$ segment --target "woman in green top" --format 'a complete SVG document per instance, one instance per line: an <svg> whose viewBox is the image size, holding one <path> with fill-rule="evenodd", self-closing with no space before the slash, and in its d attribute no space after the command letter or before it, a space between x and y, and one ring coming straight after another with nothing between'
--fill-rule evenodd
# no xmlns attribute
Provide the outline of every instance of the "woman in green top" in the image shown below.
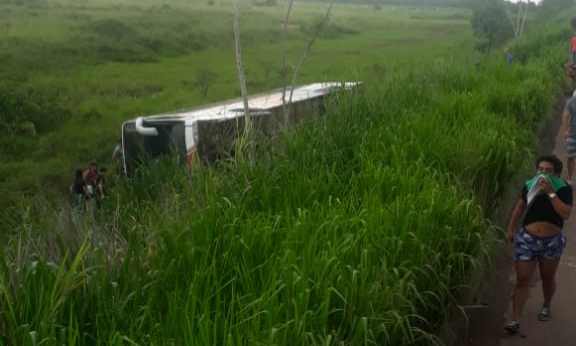
<svg viewBox="0 0 576 346"><path fill-rule="evenodd" d="M521 197L512 212L507 231L507 237L510 241L515 242L515 262L516 282L512 302L513 309L512 318L505 326L506 331L517 333L520 329L520 319L522 310L527 298L532 277L538 265L540 273L544 298L544 303L538 316L538 320L545 321L551 318L550 305L555 289L555 276L562 253L567 242L563 232L564 220L568 219L571 213L573 194L572 187L560 178L563 166L562 161L554 155L547 155L539 158L536 165L537 175L525 183L522 189ZM514 227L524 214L524 218L518 232L514 232Z"/></svg>

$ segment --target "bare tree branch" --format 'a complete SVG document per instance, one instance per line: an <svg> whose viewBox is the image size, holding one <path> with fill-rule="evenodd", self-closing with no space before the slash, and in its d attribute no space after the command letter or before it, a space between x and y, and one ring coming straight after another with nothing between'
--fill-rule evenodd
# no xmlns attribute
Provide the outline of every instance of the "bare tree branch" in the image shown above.
<svg viewBox="0 0 576 346"><path fill-rule="evenodd" d="M313 36L307 45L305 50L298 63L294 71L290 92L289 103L291 103L294 90L298 73L305 59L310 51L313 44L314 44L317 37L324 27L329 18L330 12L334 2L334 0L331 0L327 9Z"/></svg>
<svg viewBox="0 0 576 346"><path fill-rule="evenodd" d="M517 2L518 11L515 17L515 23L510 14L509 18L514 30L514 46L516 46L518 40L522 37L524 29L528 14L528 10L530 5L530 0L525 1L527 2L521 1Z"/></svg>
<svg viewBox="0 0 576 346"><path fill-rule="evenodd" d="M514 26L514 32L515 42L519 35L519 31L521 18L522 8L522 2L518 2L517 5L518 6L518 10L516 16L516 22Z"/></svg>
<svg viewBox="0 0 576 346"><path fill-rule="evenodd" d="M523 34L524 29L528 14L529 4L530 6L530 0L527 0L526 4L524 8L524 12L522 16L522 20L520 26L520 31L519 36L520 38Z"/></svg>
<svg viewBox="0 0 576 346"><path fill-rule="evenodd" d="M286 62L286 39L287 29L292 7L294 0L290 0L286 14L283 27L281 42L281 68L282 90L282 104L284 124L284 129L287 129L288 125L288 114L286 106L285 96L286 92L286 79L287 75Z"/></svg>
<svg viewBox="0 0 576 346"><path fill-rule="evenodd" d="M243 70L240 41L239 16L238 0L233 0L234 18L234 27L235 49L235 56L238 72L244 108L244 132L238 139L236 143L237 150L236 151L236 155L241 154L245 142L247 138L250 138L251 130L251 126L250 111L248 101L245 78ZM236 129L238 132L238 116L236 116Z"/></svg>

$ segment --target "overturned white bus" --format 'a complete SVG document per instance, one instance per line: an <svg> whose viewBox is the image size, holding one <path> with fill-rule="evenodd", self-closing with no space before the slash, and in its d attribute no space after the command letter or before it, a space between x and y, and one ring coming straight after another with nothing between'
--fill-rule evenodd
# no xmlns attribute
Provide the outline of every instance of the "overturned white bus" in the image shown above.
<svg viewBox="0 0 576 346"><path fill-rule="evenodd" d="M124 155L124 170L128 176L132 176L138 164L164 155L177 156L180 162L192 166L201 160L212 161L221 153L229 152L244 127L244 101L240 98L186 110L175 111L163 114L141 117L124 122L122 126L122 139ZM324 97L335 91L349 91L362 84L358 82L326 82L304 85L293 90L292 100L288 105L288 125L293 125L301 121L324 113ZM282 88L273 91L250 96L248 100L250 118L256 130L270 136L278 131L283 124ZM285 96L288 101L289 89Z"/></svg>

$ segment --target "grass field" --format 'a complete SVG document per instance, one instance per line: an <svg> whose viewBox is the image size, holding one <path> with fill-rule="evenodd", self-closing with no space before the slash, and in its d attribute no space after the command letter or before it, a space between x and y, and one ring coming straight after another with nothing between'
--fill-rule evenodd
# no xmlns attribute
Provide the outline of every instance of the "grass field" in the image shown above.
<svg viewBox="0 0 576 346"><path fill-rule="evenodd" d="M151 1L97 1L25 2L21 5L1 3L3 100L14 108L3 125L13 135L1 138L0 178L5 245L0 248L0 345L371 345L418 346L437 345L445 321L479 281L478 270L487 265L500 231L492 221L510 181L529 161L537 146L534 132L549 113L564 80L559 65L564 61L566 32L559 26L541 29L518 47L518 65L508 66L501 55L485 56L478 68L466 12L459 9L335 6L328 27L315 44L301 71L299 82L358 79L366 82L367 92L330 100L322 126L306 126L253 153L257 160L241 160L212 167L201 167L191 176L162 161L139 173L131 182L118 181L97 218L75 212L61 196L66 193L74 168L94 160L107 164L124 119L231 98L240 94L233 57L231 4L225 2ZM241 4L243 50L249 93L280 87L280 34L286 4L270 7ZM290 64L295 64L326 5L296 3L291 19L288 46ZM14 203L24 191L28 194L21 205ZM205 96L200 90L211 82Z"/></svg>
<svg viewBox="0 0 576 346"><path fill-rule="evenodd" d="M2 190L32 193L52 186L61 191L65 190L75 167L95 160L107 165L123 121L138 116L186 108L239 96L240 88L234 59L232 5L226 2L165 1L161 3L149 1L99 1L23 1L24 5L0 4L0 50L1 74L11 89L22 89L24 93L42 94L43 109L48 102L64 110L55 112L67 115L54 120L44 131L36 124L33 138L23 138L31 131L20 131L20 138L3 140L0 169L5 175L0 184ZM471 61L473 43L466 13L459 9L429 9L386 7L378 10L370 6L335 5L328 24L314 45L298 76L297 83L336 80L372 80L405 68L425 66L439 60L449 63ZM241 3L241 37L248 92L253 93L281 87L281 33L287 5L263 6ZM293 6L287 33L288 82L312 34L312 29L328 5L299 3Z"/></svg>

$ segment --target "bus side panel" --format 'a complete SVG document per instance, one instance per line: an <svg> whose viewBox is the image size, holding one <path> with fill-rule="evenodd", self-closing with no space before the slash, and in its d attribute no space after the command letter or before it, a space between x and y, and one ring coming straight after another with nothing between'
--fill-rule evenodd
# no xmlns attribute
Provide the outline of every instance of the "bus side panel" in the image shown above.
<svg viewBox="0 0 576 346"><path fill-rule="evenodd" d="M129 178L133 176L138 166L144 163L163 156L167 156L176 157L179 164L185 164L187 160L185 138L185 127L183 122L171 122L164 124L155 124L154 126L157 130L158 136L145 136L136 131L135 122L131 121L124 124L123 129L123 144L126 173Z"/></svg>
<svg viewBox="0 0 576 346"><path fill-rule="evenodd" d="M244 119L241 115L241 117L215 121L211 120L205 121L201 120L197 122L198 126L198 141L197 148L200 158L206 162L213 162L220 158L234 156L236 140L242 134L244 127Z"/></svg>

